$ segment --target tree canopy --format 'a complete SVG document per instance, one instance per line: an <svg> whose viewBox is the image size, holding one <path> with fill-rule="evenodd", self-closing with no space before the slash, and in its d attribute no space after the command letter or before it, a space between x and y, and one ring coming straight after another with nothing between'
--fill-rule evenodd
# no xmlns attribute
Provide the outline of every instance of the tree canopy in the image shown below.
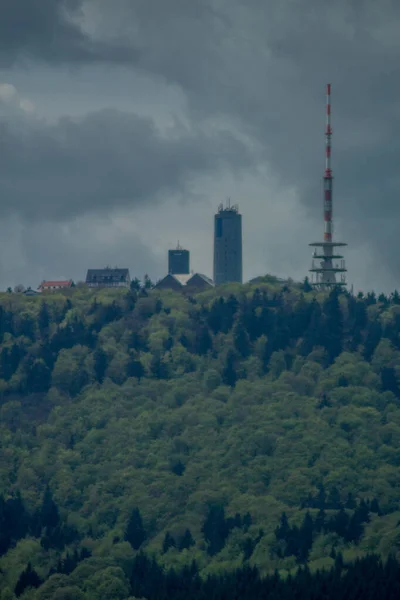
<svg viewBox="0 0 400 600"><path fill-rule="evenodd" d="M382 564L378 558L400 557L399 510L400 422L400 306L397 293L387 296L315 292L306 284L280 283L269 277L245 285L231 284L192 295L135 286L130 290L90 290L83 287L32 298L10 293L0 295L0 598L156 598L149 586L152 580L171 587L172 577L193 582L199 576L205 585L231 585L219 574L234 571L257 582L279 571L282 587L288 572L300 582L322 568L333 579L338 568L358 572L371 564L379 577L396 563ZM135 575L141 564L146 571L140 584Z"/></svg>

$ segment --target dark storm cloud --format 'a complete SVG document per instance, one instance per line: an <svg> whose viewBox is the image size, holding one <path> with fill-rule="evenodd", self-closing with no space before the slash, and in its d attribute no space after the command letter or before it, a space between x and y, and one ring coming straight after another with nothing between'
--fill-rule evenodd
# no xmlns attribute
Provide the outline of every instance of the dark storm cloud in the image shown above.
<svg viewBox="0 0 400 600"><path fill-rule="evenodd" d="M343 221L342 234L354 245L368 240L396 277L400 277L400 267L395 250L397 244L391 233L390 222L400 218L398 157L400 150L400 3L393 0L338 0L329 4L315 0L270 0L220 0L188 3L172 0L173 9L169 13L170 3L155 0L147 3L121 0L112 5L119 7L110 23L111 30L121 31L121 22L115 23L123 15L127 37L139 51L137 63L143 68L178 84L185 90L194 115L226 114L239 118L242 127L263 144L269 164L284 186L295 186L301 201L312 214L322 214L321 185L324 164L325 83L332 82L333 116L333 164L335 176L334 215ZM108 11L107 2L103 0L102 11Z"/></svg>
<svg viewBox="0 0 400 600"><path fill-rule="evenodd" d="M135 55L130 47L122 46L118 43L105 43L93 40L88 34L82 31L79 22L82 15L82 0L0 0L0 66L5 67L9 66L20 60L33 59L43 60L50 63L71 62L87 62L100 61L115 62L132 61Z"/></svg>
<svg viewBox="0 0 400 600"><path fill-rule="evenodd" d="M246 133L262 144L268 163L284 188L296 187L301 202L311 213L322 214L321 179L323 170L324 86L329 80L333 86L333 164L335 176L334 214L344 220L342 233L354 245L367 239L396 276L400 276L400 268L395 251L397 244L389 224L400 218L398 156L400 152L400 3L396 0L340 0L330 3L313 0L115 0L93 0L66 2L8 0L0 6L7 19L0 18L0 60L5 62L27 54L47 60L130 62L133 67L179 85L187 96L193 121L221 115L234 117ZM82 17L79 26L68 18L68 10L76 18ZM81 179L90 193L89 176ZM25 14L13 7L27 5Z"/></svg>
<svg viewBox="0 0 400 600"><path fill-rule="evenodd" d="M377 211L376 194L380 193L380 211L388 215L398 208L394 194L398 185L396 159L399 150L400 60L400 3L393 0L338 0L330 4L314 0L193 0L189 2L182 0L113 0L89 0L88 4L97 7L97 31L111 39L123 39L129 48L138 54L132 64L179 85L186 91L194 117L222 114L234 115L248 131L262 142L271 164L284 183L297 186L304 202L311 207L320 189L319 175L323 173L324 86L329 80L333 85L334 164L338 177L338 189L343 200L337 199L338 209L344 217L355 218L362 209L365 216L373 218Z"/></svg>
<svg viewBox="0 0 400 600"><path fill-rule="evenodd" d="M74 217L92 211L111 210L146 202L155 203L163 198L190 190L190 183L196 175L216 173L225 168L239 170L251 164L252 158L245 146L227 131L188 129L178 123L161 132L150 119L111 110L103 110L77 120L63 118L53 125L30 119L8 121L0 119L0 208L3 212L16 213L23 217L33 219Z"/></svg>

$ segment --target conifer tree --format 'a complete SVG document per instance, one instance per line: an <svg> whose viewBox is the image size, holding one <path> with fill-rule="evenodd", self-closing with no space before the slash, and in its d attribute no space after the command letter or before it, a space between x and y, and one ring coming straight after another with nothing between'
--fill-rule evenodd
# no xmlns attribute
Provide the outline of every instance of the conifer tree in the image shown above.
<svg viewBox="0 0 400 600"><path fill-rule="evenodd" d="M56 527L59 523L60 519L58 508L54 500L49 486L47 486L44 495L40 512L40 518L41 526L52 529Z"/></svg>
<svg viewBox="0 0 400 600"><path fill-rule="evenodd" d="M42 581L35 570L32 567L30 562L25 569L20 575L14 590L17 597L21 596L24 591L28 588L32 588L37 589L42 583Z"/></svg>
<svg viewBox="0 0 400 600"><path fill-rule="evenodd" d="M195 541L190 531L190 529L186 529L184 534L179 543L178 547L179 551L181 551L185 549L188 549L194 545L195 545Z"/></svg>
<svg viewBox="0 0 400 600"><path fill-rule="evenodd" d="M317 496L315 506L317 508L322 509L326 508L326 494L325 489L323 484L322 483L319 487L318 495Z"/></svg>
<svg viewBox="0 0 400 600"><path fill-rule="evenodd" d="M382 512L378 501L375 497L371 502L370 509L371 512L380 515L382 515Z"/></svg>
<svg viewBox="0 0 400 600"><path fill-rule="evenodd" d="M255 546L254 540L250 537L246 537L242 545L243 556L243 560L246 561L250 559L253 553Z"/></svg>
<svg viewBox="0 0 400 600"><path fill-rule="evenodd" d="M176 547L176 542L174 538L172 536L169 531L165 534L164 541L163 540L162 550L164 554L172 547Z"/></svg>
<svg viewBox="0 0 400 600"><path fill-rule="evenodd" d="M108 364L108 358L106 353L102 347L98 347L94 354L94 371L96 379L100 384L103 383L105 374Z"/></svg>
<svg viewBox="0 0 400 600"><path fill-rule="evenodd" d="M153 288L154 286L154 285L149 276L147 275L149 274L145 274L143 280L144 289L148 290Z"/></svg>
<svg viewBox="0 0 400 600"><path fill-rule="evenodd" d="M385 294L384 293L380 293L378 297L378 302L386 306L387 305L389 304L389 300Z"/></svg>
<svg viewBox="0 0 400 600"><path fill-rule="evenodd" d="M348 534L349 517L345 510L342 507L339 512L335 516L331 518L328 524L328 529L336 533L345 540Z"/></svg>
<svg viewBox="0 0 400 600"><path fill-rule="evenodd" d="M300 562L306 562L313 543L313 530L314 524L311 516L309 512L307 511L300 529L299 534L299 546L297 554L298 558Z"/></svg>
<svg viewBox="0 0 400 600"><path fill-rule="evenodd" d="M36 360L33 359L26 363L26 391L30 393L45 393L49 390L51 383L51 372L49 368L42 359Z"/></svg>
<svg viewBox="0 0 400 600"><path fill-rule="evenodd" d="M343 556L341 552L337 552L339 553L336 553L335 564L335 570L340 572L343 568L344 567L344 563Z"/></svg>
<svg viewBox="0 0 400 600"><path fill-rule="evenodd" d="M131 281L130 285L130 289L132 292L136 292L140 291L141 287L141 283L139 279L136 277Z"/></svg>
<svg viewBox="0 0 400 600"><path fill-rule="evenodd" d="M364 356L365 360L370 360L375 350L379 343L382 336L382 327L380 322L376 319L369 322L367 329L367 333L366 338L364 344Z"/></svg>
<svg viewBox="0 0 400 600"><path fill-rule="evenodd" d="M247 512L243 517L243 519L241 519L241 524L245 532L246 531L247 531L251 525L252 523L252 518L249 512ZM240 518L240 515L236 515L239 516Z"/></svg>
<svg viewBox="0 0 400 600"><path fill-rule="evenodd" d="M312 287L309 282L309 278L307 277L306 276L302 284L302 290L307 293L312 291L313 288Z"/></svg>
<svg viewBox="0 0 400 600"><path fill-rule="evenodd" d="M310 317L309 324L304 334L300 347L300 354L303 356L307 356L310 354L314 347L322 344L322 339L321 335L322 331L322 312L319 303L315 300L313 300L310 310Z"/></svg>
<svg viewBox="0 0 400 600"><path fill-rule="evenodd" d="M389 391L393 393L397 398L400 398L400 390L397 379L395 369L392 367L384 367L381 372L381 376L382 390L385 391Z"/></svg>
<svg viewBox="0 0 400 600"><path fill-rule="evenodd" d="M235 367L236 357L234 352L230 349L227 354L224 367L222 373L222 379L224 384L231 387L235 386L237 379L237 373Z"/></svg>
<svg viewBox="0 0 400 600"><path fill-rule="evenodd" d="M225 546L225 542L229 532L225 518L224 507L215 505L210 507L207 517L202 527L202 531L204 538L208 545L207 551L210 556L213 556L219 552Z"/></svg>
<svg viewBox="0 0 400 600"><path fill-rule="evenodd" d="M319 533L323 531L324 531L326 519L326 514L324 510L325 509L320 509L317 514L314 525L315 529L316 532Z"/></svg>
<svg viewBox="0 0 400 600"><path fill-rule="evenodd" d="M349 492L347 498L345 505L345 508L350 509L352 510L356 508L356 504L357 505L353 495L352 492Z"/></svg>
<svg viewBox="0 0 400 600"><path fill-rule="evenodd" d="M327 502L327 508L332 509L340 509L341 505L341 500L339 490L334 486L330 491L328 495Z"/></svg>
<svg viewBox="0 0 400 600"><path fill-rule="evenodd" d="M174 459L176 460L172 460L171 466L171 470L174 474L178 476L182 476L185 471L185 466L183 462L179 459Z"/></svg>
<svg viewBox="0 0 400 600"><path fill-rule="evenodd" d="M286 540L288 537L290 531L290 527L288 521L287 516L285 512L283 512L280 519L279 525L275 530L275 535L278 540Z"/></svg>
<svg viewBox="0 0 400 600"><path fill-rule="evenodd" d="M390 300L392 304L399 305L400 303L400 295L398 291L396 289L391 295Z"/></svg>
<svg viewBox="0 0 400 600"><path fill-rule="evenodd" d="M240 320L235 326L233 332L233 338L234 346L238 353L244 358L248 357L251 349L249 336L246 330Z"/></svg>
<svg viewBox="0 0 400 600"><path fill-rule="evenodd" d="M140 360L135 359L131 357L127 365L127 377L134 377L138 379L139 381L144 377L145 371L143 365Z"/></svg>
<svg viewBox="0 0 400 600"><path fill-rule="evenodd" d="M225 309L223 313L223 332L227 332L231 330L233 326L235 316L239 307L239 303L236 297L232 293L225 303Z"/></svg>
<svg viewBox="0 0 400 600"><path fill-rule="evenodd" d="M168 366L162 358L159 353L153 354L151 359L149 368L152 375L155 379L168 379Z"/></svg>
<svg viewBox="0 0 400 600"><path fill-rule="evenodd" d="M339 299L339 292L337 288L334 288L330 293L328 299L324 302L323 310L325 317L325 325L323 339L324 345L328 353L329 362L333 362L336 357L341 353L342 349L343 323L343 317Z"/></svg>
<svg viewBox="0 0 400 600"><path fill-rule="evenodd" d="M142 518L140 512L138 508L134 508L129 519L125 533L124 539L129 542L134 550L138 550L146 539L146 533L143 524Z"/></svg>
<svg viewBox="0 0 400 600"><path fill-rule="evenodd" d="M199 329L196 335L195 347L195 351L200 355L205 355L211 350L213 345L211 336L210 335L208 327L206 325L202 325Z"/></svg>
<svg viewBox="0 0 400 600"><path fill-rule="evenodd" d="M48 336L50 323L50 316L49 312L48 307L45 301L42 301L38 316L38 326L40 334L42 338Z"/></svg>
<svg viewBox="0 0 400 600"><path fill-rule="evenodd" d="M225 308L225 303L224 298L220 297L219 299L215 300L211 306L208 316L208 324L215 335L223 329L223 316Z"/></svg>

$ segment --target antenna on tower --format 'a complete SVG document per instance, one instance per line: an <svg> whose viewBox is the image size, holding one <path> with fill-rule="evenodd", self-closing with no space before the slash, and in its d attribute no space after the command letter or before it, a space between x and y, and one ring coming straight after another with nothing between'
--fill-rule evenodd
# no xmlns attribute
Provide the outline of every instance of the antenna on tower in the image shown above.
<svg viewBox="0 0 400 600"><path fill-rule="evenodd" d="M335 247L346 246L347 244L333 242L333 178L331 164L331 138L332 134L331 119L331 84L327 84L326 89L326 118L325 141L325 168L323 180L324 184L324 241L313 243L309 245L320 249L319 251L315 250L313 256L312 265L310 272L315 275L315 280L313 286L320 289L328 289L339 286L346 286L346 281L345 274L347 271L343 256L335 253ZM340 281L336 281L336 274L340 274ZM340 260L340 262L333 264L333 260ZM315 263L316 258L318 261L318 267Z"/></svg>
<svg viewBox="0 0 400 600"><path fill-rule="evenodd" d="M325 221L324 238L325 241L332 242L332 189L333 179L331 165L331 138L332 134L331 121L331 84L327 84L326 93L326 128L325 132L326 140L325 148L326 157L326 161L324 177L324 223Z"/></svg>

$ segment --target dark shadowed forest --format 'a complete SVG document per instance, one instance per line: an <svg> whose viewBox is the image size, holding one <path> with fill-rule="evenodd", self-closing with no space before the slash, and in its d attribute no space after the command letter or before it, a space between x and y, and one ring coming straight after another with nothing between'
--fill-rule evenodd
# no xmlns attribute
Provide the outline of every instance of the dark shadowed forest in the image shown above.
<svg viewBox="0 0 400 600"><path fill-rule="evenodd" d="M84 287L38 297L2 293L0 305L0 599L69 600L146 598L150 600L250 598L287 599L396 598L400 596L400 474L400 296L313 292L309 286L267 277L246 285L231 284L192 296L148 289L90 291Z"/></svg>

